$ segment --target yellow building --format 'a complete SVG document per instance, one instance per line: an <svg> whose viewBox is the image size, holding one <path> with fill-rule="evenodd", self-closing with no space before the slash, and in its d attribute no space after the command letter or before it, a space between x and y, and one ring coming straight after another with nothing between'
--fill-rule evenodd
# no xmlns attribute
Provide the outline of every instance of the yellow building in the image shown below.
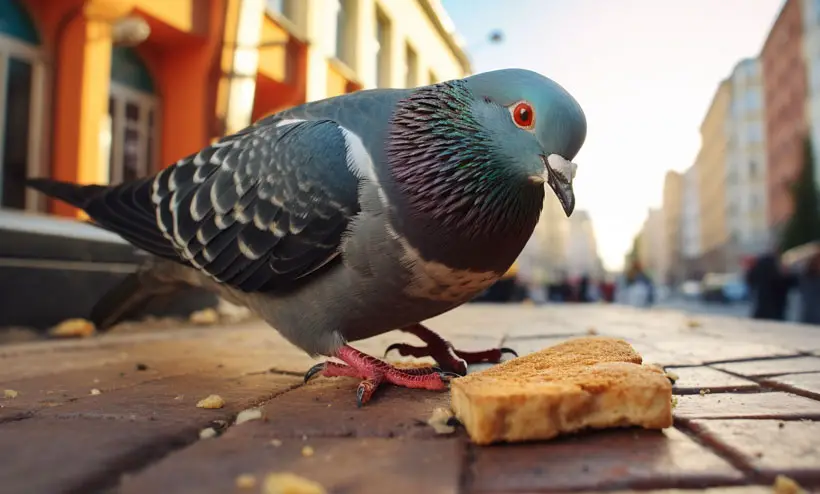
<svg viewBox="0 0 820 494"><path fill-rule="evenodd" d="M416 86L469 75L470 65L449 19L436 0L0 0L0 128L0 207L5 210L27 210L75 216L75 209L24 188L24 178L34 176L83 183L112 183L153 173L228 133L236 132L262 116L302 103L366 88Z"/></svg>
<svg viewBox="0 0 820 494"><path fill-rule="evenodd" d="M728 239L728 233L726 217L726 165L728 140L727 123L732 97L732 82L727 79L720 83L700 128L702 143L696 162L699 192L702 265L706 271L725 271L727 263L726 246Z"/></svg>
<svg viewBox="0 0 820 494"><path fill-rule="evenodd" d="M663 271L660 273L661 281L666 284L673 284L682 281L683 273L682 255L681 251L682 241L683 174L673 171L668 171L665 177L663 191L663 204L662 208L664 231Z"/></svg>

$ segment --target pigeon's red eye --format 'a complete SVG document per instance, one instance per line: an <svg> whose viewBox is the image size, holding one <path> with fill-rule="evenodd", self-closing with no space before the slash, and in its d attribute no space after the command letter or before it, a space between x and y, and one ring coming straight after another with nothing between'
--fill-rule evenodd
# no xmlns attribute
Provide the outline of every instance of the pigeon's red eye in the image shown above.
<svg viewBox="0 0 820 494"><path fill-rule="evenodd" d="M533 127L535 118L534 110L530 104L526 102L521 102L516 104L512 111L513 120L517 126L528 130Z"/></svg>

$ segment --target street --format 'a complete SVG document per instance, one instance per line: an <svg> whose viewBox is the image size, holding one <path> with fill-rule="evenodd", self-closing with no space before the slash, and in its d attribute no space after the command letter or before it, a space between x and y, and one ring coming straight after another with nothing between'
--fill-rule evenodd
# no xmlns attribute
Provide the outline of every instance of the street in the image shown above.
<svg viewBox="0 0 820 494"><path fill-rule="evenodd" d="M735 317L749 317L751 310L751 302L737 302L728 304L716 303L708 303L697 300L685 299L681 297L671 297L658 302L655 307L678 310L694 314L704 314ZM787 321L796 321L800 302L799 298L795 292L790 294L787 311Z"/></svg>

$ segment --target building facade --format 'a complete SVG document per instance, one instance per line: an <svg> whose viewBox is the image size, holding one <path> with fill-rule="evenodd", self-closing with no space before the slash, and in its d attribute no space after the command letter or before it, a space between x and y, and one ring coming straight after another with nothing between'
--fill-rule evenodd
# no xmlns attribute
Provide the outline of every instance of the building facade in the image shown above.
<svg viewBox="0 0 820 494"><path fill-rule="evenodd" d="M744 59L736 65L730 78L732 89L731 108L727 119L728 143L726 158L726 223L728 228L727 267L730 271L740 269L742 258L760 254L768 248L769 234L767 215L767 162L765 132L765 113L763 103L763 85L759 59Z"/></svg>
<svg viewBox="0 0 820 494"><path fill-rule="evenodd" d="M76 216L75 209L22 187L24 177L43 176L79 183L112 183L152 173L196 151L225 134L235 132L267 114L309 101L374 87L411 87L469 75L470 65L451 23L437 0L0 0L0 80L8 83L0 87L0 161L2 165L0 203L3 208Z"/></svg>
<svg viewBox="0 0 820 494"><path fill-rule="evenodd" d="M665 249L664 244L664 220L662 211L658 208L652 208L649 210L638 237L638 259L648 276L650 276L655 283L661 282L660 278L665 269L663 255Z"/></svg>
<svg viewBox="0 0 820 494"><path fill-rule="evenodd" d="M727 250L728 237L726 215L726 161L729 133L728 116L732 98L732 83L727 78L720 83L700 128L702 142L696 161L699 194L700 224L701 229L700 240L702 264L705 270L721 272L726 269L728 255Z"/></svg>
<svg viewBox="0 0 820 494"><path fill-rule="evenodd" d="M798 174L803 160L803 140L808 130L807 107L807 74L804 53L809 39L804 36L804 0L787 0L769 32L760 55L762 64L765 111L765 138L767 145L767 220L773 235L778 236L793 210L789 185ZM811 20L807 18L806 23L816 23L816 17ZM817 48L813 47L807 53L817 53Z"/></svg>
<svg viewBox="0 0 820 494"><path fill-rule="evenodd" d="M680 248L683 270L683 278L688 279L699 278L702 274L699 262L703 252L701 247L700 204L698 167L695 163L683 173L682 188L682 198L680 232Z"/></svg>
<svg viewBox="0 0 820 494"><path fill-rule="evenodd" d="M664 180L662 209L664 230L664 258L663 265L666 269L660 274L662 283L669 285L675 285L683 281L683 263L681 250L683 194L683 188L684 176L674 171L668 171Z"/></svg>
<svg viewBox="0 0 820 494"><path fill-rule="evenodd" d="M569 277L574 278L587 276L594 280L603 278L604 272L598 250L597 243L591 219L586 210L576 210L569 220L566 249L567 261L567 272Z"/></svg>
<svg viewBox="0 0 820 494"><path fill-rule="evenodd" d="M803 39L803 52L807 82L806 89L808 97L806 108L808 114L809 128L814 150L814 172L817 188L820 189L820 0L802 0Z"/></svg>

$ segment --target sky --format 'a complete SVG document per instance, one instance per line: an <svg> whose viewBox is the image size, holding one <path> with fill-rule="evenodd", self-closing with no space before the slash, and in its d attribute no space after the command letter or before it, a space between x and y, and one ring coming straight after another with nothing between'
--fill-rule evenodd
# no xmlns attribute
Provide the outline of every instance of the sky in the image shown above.
<svg viewBox="0 0 820 494"><path fill-rule="evenodd" d="M683 171L692 165L700 145L699 127L720 81L728 76L739 59L757 56L784 0L441 0L464 40L475 72L514 67L536 71L558 82L576 98L587 116L588 132L584 146L574 160L579 166L575 181L576 207L590 212L604 266L612 270L618 270L646 216L649 207L661 207L663 180L667 170ZM489 32L498 29L504 32L504 43L493 45L487 41Z"/></svg>

